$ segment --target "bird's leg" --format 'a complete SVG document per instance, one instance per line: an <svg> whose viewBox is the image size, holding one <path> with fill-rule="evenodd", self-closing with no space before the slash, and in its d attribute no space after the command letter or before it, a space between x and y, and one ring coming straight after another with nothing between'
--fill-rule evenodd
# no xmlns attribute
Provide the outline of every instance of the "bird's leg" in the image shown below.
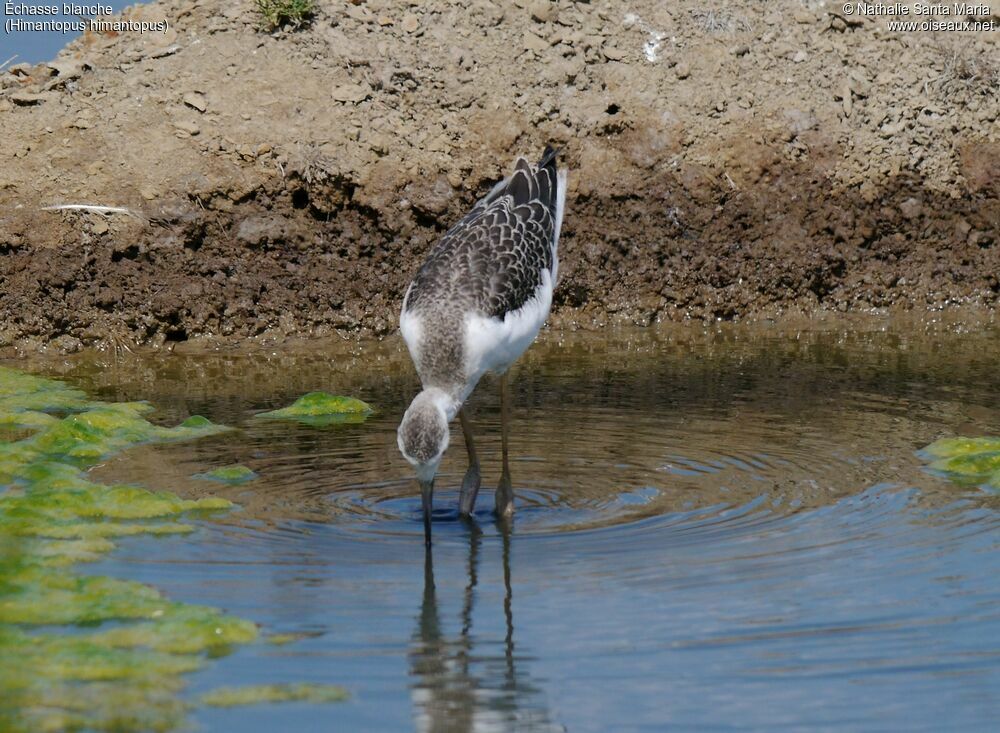
<svg viewBox="0 0 1000 733"><path fill-rule="evenodd" d="M433 494L433 479L429 481L420 481L421 494L425 535L425 545L430 548L431 542L431 521Z"/></svg>
<svg viewBox="0 0 1000 733"><path fill-rule="evenodd" d="M498 518L506 519L512 517L514 510L514 500L508 462L509 406L509 392L506 372L500 377L501 421L502 443L502 472L495 496L495 511Z"/></svg>
<svg viewBox="0 0 1000 733"><path fill-rule="evenodd" d="M463 480L459 500L459 514L463 517L468 517L472 514L481 482L480 466L474 445L472 436L471 423L467 416L463 407L458 411L468 455L469 466Z"/></svg>

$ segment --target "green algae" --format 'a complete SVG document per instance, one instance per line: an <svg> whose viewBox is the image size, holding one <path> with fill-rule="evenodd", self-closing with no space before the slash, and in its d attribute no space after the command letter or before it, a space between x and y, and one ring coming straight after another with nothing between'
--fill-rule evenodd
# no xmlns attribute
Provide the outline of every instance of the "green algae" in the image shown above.
<svg viewBox="0 0 1000 733"><path fill-rule="evenodd" d="M1000 438L982 437L973 438L967 437L941 438L924 448L923 452L935 457L942 458L981 452L1000 451Z"/></svg>
<svg viewBox="0 0 1000 733"><path fill-rule="evenodd" d="M142 402L112 403L89 400L84 393L59 382L0 367L0 425L27 432L0 443L0 659L0 729L5 731L88 730L170 730L185 724L188 706L176 697L183 684L180 676L202 667L210 656L255 639L258 631L253 622L226 615L217 609L172 601L150 586L130 580L74 573L75 564L99 559L115 548L112 538L141 534L160 535L191 533L195 527L177 520L183 516L229 509L232 503L218 498L188 500L171 493L122 484L103 484L90 479L86 470L99 461L135 445L197 439L229 430L197 415L174 427L155 425L143 416L153 408ZM58 628L76 625L83 633L66 634Z"/></svg>
<svg viewBox="0 0 1000 733"><path fill-rule="evenodd" d="M0 413L31 411L48 412L82 410L87 408L91 403L84 392L70 387L60 381L40 377L4 367L0 367Z"/></svg>
<svg viewBox="0 0 1000 733"><path fill-rule="evenodd" d="M92 635L29 634L9 627L0 629L0 646L4 651L5 663L0 671L0 685L5 690L29 689L41 681L59 681L161 680L197 670L203 665L197 656L110 645ZM165 683L179 688L179 681L175 680Z"/></svg>
<svg viewBox="0 0 1000 733"><path fill-rule="evenodd" d="M41 625L70 624L92 624L109 620L130 619L154 619L165 614L171 605L155 588L137 582L101 576L83 576L33 563L17 569L5 568L3 584L3 597L0 601L0 624Z"/></svg>
<svg viewBox="0 0 1000 733"><path fill-rule="evenodd" d="M990 437L969 438L963 437L939 439L925 448L919 453L930 461L929 468L960 484L977 485L1000 491L1000 438Z"/></svg>
<svg viewBox="0 0 1000 733"><path fill-rule="evenodd" d="M26 554L42 564L52 566L61 566L74 564L78 562L94 562L115 548L115 544L105 538L94 537L85 539L65 540L57 540L39 539L29 540L26 546Z"/></svg>
<svg viewBox="0 0 1000 733"><path fill-rule="evenodd" d="M932 469L955 475L959 477L974 479L985 478L1000 469L1000 451L988 451L985 452L954 456L937 460L930 465Z"/></svg>
<svg viewBox="0 0 1000 733"><path fill-rule="evenodd" d="M373 412L373 408L365 402L352 397L336 396L324 392L318 391L305 394L288 407L266 412L258 413L255 417L265 419L292 420L309 426L324 426L339 423L361 423Z"/></svg>
<svg viewBox="0 0 1000 733"><path fill-rule="evenodd" d="M252 642L258 637L258 627L250 621L222 614L217 609L201 606L173 603L154 622L119 627L97 635L94 638L109 646L130 648L141 647L176 654L192 654Z"/></svg>
<svg viewBox="0 0 1000 733"><path fill-rule="evenodd" d="M0 626L0 646L4 661L0 669L0 730L18 732L81 730L120 731L165 731L174 729L184 724L187 705L176 697L183 684L180 676L195 671L202 663L198 656L173 654L139 648L116 648L97 641L90 635L29 634L12 627Z"/></svg>
<svg viewBox="0 0 1000 733"><path fill-rule="evenodd" d="M73 459L97 460L132 446L149 442L165 442L196 439L228 430L225 426L216 425L199 416L189 418L179 425L172 428L155 425L147 421L132 402L116 405L99 405L85 412L70 415L38 434L28 448L43 455L65 457Z"/></svg>
<svg viewBox="0 0 1000 733"><path fill-rule="evenodd" d="M16 412L12 411L0 412L0 426L8 427L37 429L49 427L59 419L47 413L30 410Z"/></svg>
<svg viewBox="0 0 1000 733"><path fill-rule="evenodd" d="M195 526L174 522L149 524L110 522L80 522L76 523L60 524L51 526L33 525L20 534L57 539L84 539L134 536L139 534L160 535L189 534L195 531Z"/></svg>
<svg viewBox="0 0 1000 733"><path fill-rule="evenodd" d="M258 478L258 474L247 467L242 465L236 464L215 469L202 473L194 474L194 478L209 480L232 485L238 485Z"/></svg>
<svg viewBox="0 0 1000 733"><path fill-rule="evenodd" d="M222 498L184 499L170 492L94 481L87 472L96 463L136 445L198 439L230 430L196 414L173 427L154 424L144 417L154 408L145 402L112 403L89 400L86 394L63 383L0 367L0 491L0 695L0 730L15 733L76 730L111 731L169 731L188 726L191 704L180 699L184 676L238 645L254 642L260 632L254 623L206 606L173 601L151 586L129 580L74 572L75 565L100 559L115 548L114 539L136 535L177 535L196 531L183 517L205 517L233 506ZM317 685L276 685L219 690L205 697L204 704L227 705L288 701L330 702L347 698L343 688ZM364 418L371 409L362 402L325 396L300 405L306 418L324 419L324 410L348 410L334 415ZM228 466L201 475L236 484L256 476L246 466ZM285 634L271 637L272 643L288 643L303 635Z"/></svg>
<svg viewBox="0 0 1000 733"><path fill-rule="evenodd" d="M231 707L264 703L293 702L325 703L340 702L349 699L349 693L342 687L334 685L301 683L299 684L276 684L239 687L223 687L203 695L201 699L202 704L217 707Z"/></svg>

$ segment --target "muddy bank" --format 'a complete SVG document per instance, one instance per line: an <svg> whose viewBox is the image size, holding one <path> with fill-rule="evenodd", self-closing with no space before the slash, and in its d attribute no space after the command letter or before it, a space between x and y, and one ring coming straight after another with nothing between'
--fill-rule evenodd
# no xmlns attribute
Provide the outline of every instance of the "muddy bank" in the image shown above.
<svg viewBox="0 0 1000 733"><path fill-rule="evenodd" d="M556 295L554 320L585 325L687 319L738 319L787 312L936 309L959 303L993 307L1000 296L1000 171L998 34L889 32L884 18L854 21L802 3L728 3L711 12L696 3L428 3L404 8L377 0L320 9L309 25L294 32L261 33L253 10L214 2L166 1L130 10L132 18L169 20L168 34L88 35L71 45L56 64L6 69L0 82L0 109L6 137L0 176L0 345L158 344L200 339L391 332L408 278L437 238L521 153L535 155L548 140L560 145L573 172L561 247L562 277ZM132 215L39 211L44 205L83 203L127 207Z"/></svg>

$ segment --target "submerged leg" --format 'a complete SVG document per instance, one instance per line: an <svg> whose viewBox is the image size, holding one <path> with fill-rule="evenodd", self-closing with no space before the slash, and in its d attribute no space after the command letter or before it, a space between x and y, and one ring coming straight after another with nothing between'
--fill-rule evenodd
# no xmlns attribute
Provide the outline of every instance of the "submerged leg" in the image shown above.
<svg viewBox="0 0 1000 733"><path fill-rule="evenodd" d="M424 482L420 481L425 537L425 545L429 547L431 544L431 519L433 495L433 480Z"/></svg>
<svg viewBox="0 0 1000 733"><path fill-rule="evenodd" d="M467 517L472 514L481 482L480 466L473 442L471 425L463 407L458 412L468 454L469 466L463 480L459 500L459 516Z"/></svg>
<svg viewBox="0 0 1000 733"><path fill-rule="evenodd" d="M495 496L495 509L497 517L503 519L510 518L514 511L514 500L508 462L509 408L509 392L506 372L500 377L501 420L502 442L502 472Z"/></svg>

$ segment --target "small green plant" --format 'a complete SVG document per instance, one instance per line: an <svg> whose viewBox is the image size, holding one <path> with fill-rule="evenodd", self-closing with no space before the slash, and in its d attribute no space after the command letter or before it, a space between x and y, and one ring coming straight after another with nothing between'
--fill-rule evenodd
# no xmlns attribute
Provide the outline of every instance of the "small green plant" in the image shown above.
<svg viewBox="0 0 1000 733"><path fill-rule="evenodd" d="M297 28L313 15L315 8L313 0L255 0L258 9L262 16L263 25L266 30L272 30L287 25Z"/></svg>

